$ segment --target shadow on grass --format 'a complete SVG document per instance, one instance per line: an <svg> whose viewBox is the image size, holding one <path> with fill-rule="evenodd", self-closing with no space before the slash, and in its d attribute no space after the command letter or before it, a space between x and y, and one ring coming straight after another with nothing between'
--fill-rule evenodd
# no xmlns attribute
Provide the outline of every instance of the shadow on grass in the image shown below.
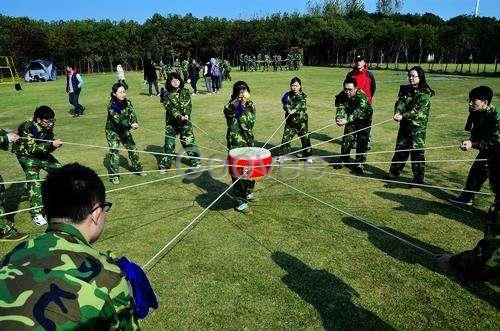
<svg viewBox="0 0 500 331"><path fill-rule="evenodd" d="M363 308L356 306L352 301L353 297L359 297L359 294L351 287L336 276L324 270L313 269L295 257L283 252L273 252L271 256L274 262L288 273L282 277L282 281L288 288L314 307L320 315L323 322L323 326L326 330L359 329L392 330L393 328L373 313Z"/></svg>
<svg viewBox="0 0 500 331"><path fill-rule="evenodd" d="M192 183L205 192L198 195L195 200L201 208L206 208L216 199L228 188L227 184L215 178L208 171L204 171L200 173L189 174L183 179L183 183L188 184ZM221 197L214 205L210 207L210 210L227 210L233 208L233 200L225 197Z"/></svg>
<svg viewBox="0 0 500 331"><path fill-rule="evenodd" d="M119 153L119 167L121 167L129 171L135 171L129 163L128 159L124 156ZM106 153L104 158L103 161L103 165L108 172L109 173L111 173L110 160L110 154L108 153Z"/></svg>
<svg viewBox="0 0 500 331"><path fill-rule="evenodd" d="M426 200L407 195L376 191L374 194L382 198L400 203L402 205L393 209L408 212L417 215L423 215L436 214L445 217L445 218L458 221L472 228L482 231L484 227L481 218L487 214L483 212L464 214L463 211L448 203L444 203L436 201Z"/></svg>
<svg viewBox="0 0 500 331"><path fill-rule="evenodd" d="M438 266L435 256L424 255L424 253L419 251L405 243L383 233L378 230L363 223L353 218L345 217L342 221L347 225L368 234L368 240L376 247L383 252L396 259L409 264L418 264L434 272L442 275L454 282L458 283L465 289L473 295L489 304L498 310L500 309L500 294L485 283L474 283L460 284L455 277L444 273ZM379 227L382 229L409 242L425 249L435 254L443 254L448 253L439 247L423 242L398 231L385 227Z"/></svg>
<svg viewBox="0 0 500 331"><path fill-rule="evenodd" d="M16 183L10 185L5 192L6 199L4 209L5 207L5 212L17 211L21 202L28 199L25 183ZM16 214L6 215L6 217L9 221L14 222L14 217L15 219Z"/></svg>

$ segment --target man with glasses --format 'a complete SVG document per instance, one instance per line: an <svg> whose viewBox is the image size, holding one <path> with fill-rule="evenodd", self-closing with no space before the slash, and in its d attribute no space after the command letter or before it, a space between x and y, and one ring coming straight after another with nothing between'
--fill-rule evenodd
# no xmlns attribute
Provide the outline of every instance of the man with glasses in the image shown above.
<svg viewBox="0 0 500 331"><path fill-rule="evenodd" d="M16 154L19 162L26 175L28 195L31 207L30 213L35 224L41 226L47 223L45 219L41 214L42 208L40 185L40 178L39 174L41 169L48 172L62 166L57 159L53 157L51 153L62 146L62 141L54 138L53 128L55 123L55 115L53 110L47 106L39 106L34 113L33 120L21 123L18 129L18 133L20 137L13 145L12 152Z"/></svg>
<svg viewBox="0 0 500 331"><path fill-rule="evenodd" d="M353 169L355 173L360 175L364 174L363 164L366 160L366 154L368 147L370 132L369 128L371 125L373 110L371 105L368 101L366 94L360 89L358 89L356 79L349 77L343 82L344 90L335 97L336 117L336 125L345 127L342 140L341 155L340 159L335 162L334 168L339 169L343 167L343 163L349 162L349 155L354 143L356 142L356 165Z"/></svg>
<svg viewBox="0 0 500 331"><path fill-rule="evenodd" d="M49 330L64 329L95 330L135 330L139 328L136 310L138 299L135 295L133 279L128 285L128 274L121 269L120 262L108 253L103 254L91 246L102 235L107 213L113 204L105 201L105 187L95 171L74 162L51 172L41 186L44 206L49 224L45 233L35 238L20 244L7 254L1 264L0 276L0 317L0 330L41 329Z"/></svg>

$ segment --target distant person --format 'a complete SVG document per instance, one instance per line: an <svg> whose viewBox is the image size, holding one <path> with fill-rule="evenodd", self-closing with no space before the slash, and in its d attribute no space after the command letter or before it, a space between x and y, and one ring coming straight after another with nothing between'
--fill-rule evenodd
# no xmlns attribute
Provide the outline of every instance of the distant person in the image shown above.
<svg viewBox="0 0 500 331"><path fill-rule="evenodd" d="M212 84L212 93L219 93L220 89L221 69L219 65L219 64L215 58L211 58L210 61L211 65L210 69L210 73Z"/></svg>
<svg viewBox="0 0 500 331"><path fill-rule="evenodd" d="M153 96L152 87L154 86L156 92L155 96L159 96L158 77L156 71L156 67L152 61L151 59L146 59L144 65L144 79L145 81L148 85L149 97Z"/></svg>
<svg viewBox="0 0 500 331"><path fill-rule="evenodd" d="M138 119L131 101L127 99L124 85L120 83L116 83L112 86L111 97L107 110L108 114L105 130L107 142L110 149L109 154L109 168L111 176L109 178L113 184L120 184L118 172L119 162L119 153L118 149L121 143L127 149L132 166L132 170L142 176L147 175L143 171L143 167L139 159L139 155L136 151L136 145L132 136L131 131L139 128Z"/></svg>
<svg viewBox="0 0 500 331"><path fill-rule="evenodd" d="M5 188L1 174L0 175L0 241L9 242L13 242L22 240L26 239L28 235L17 230L12 223L7 220L4 216L1 215L5 213L5 204L6 192ZM19 139L19 136L15 133L12 132L8 133L0 128L0 149L7 150L10 143L15 142Z"/></svg>
<svg viewBox="0 0 500 331"><path fill-rule="evenodd" d="M37 108L34 113L33 118L20 124L18 131L20 138L13 144L12 151L16 156L26 176L29 201L31 207L30 212L34 223L39 226L45 225L47 223L42 214L43 207L40 186L40 170L44 170L49 173L54 170L62 166L59 162L51 153L61 147L63 143L60 139L54 139L53 129L55 124L55 112L49 107L44 105Z"/></svg>
<svg viewBox="0 0 500 331"><path fill-rule="evenodd" d="M69 103L74 107L73 114L74 118L83 115L85 109L86 108L79 103L79 97L84 83L83 79L79 73L78 74L77 69L74 65L73 67L67 66L66 68L67 72L67 76L66 91L69 96Z"/></svg>
<svg viewBox="0 0 500 331"><path fill-rule="evenodd" d="M189 65L188 68L189 84L190 82L192 89L193 87L193 94L198 94L197 83L199 79L199 73L201 68L199 64L197 63L195 59L192 59L192 61Z"/></svg>
<svg viewBox="0 0 500 331"><path fill-rule="evenodd" d="M449 201L455 204L466 205L472 205L472 200L476 193L466 191L479 191L487 178L487 162L478 160L491 159L494 145L499 143L500 139L500 111L491 104L493 93L492 89L487 86L480 86L472 89L469 93L469 116L465 130L470 132L470 138L462 142L459 148L464 151L475 149L479 151L476 157L476 161L471 166L466 182L464 191L456 198L449 199Z"/></svg>
<svg viewBox="0 0 500 331"><path fill-rule="evenodd" d="M126 91L128 88L128 86L126 82L124 69L123 68L121 64L118 64L116 68L117 74L118 83L121 83L124 87Z"/></svg>
<svg viewBox="0 0 500 331"><path fill-rule="evenodd" d="M203 70L203 75L205 82L206 89L207 93L212 93L213 89L212 88L211 67L211 64L212 63L208 62L204 65Z"/></svg>
<svg viewBox="0 0 500 331"><path fill-rule="evenodd" d="M360 89L364 92L367 97L369 103L371 104L376 90L376 82L373 73L369 70L365 61L365 57L361 55L356 55L354 62L353 70L349 72L346 76L346 78L351 77L356 79L358 89Z"/></svg>
<svg viewBox="0 0 500 331"><path fill-rule="evenodd" d="M112 203L105 201L105 187L95 171L73 162L49 174L42 185L42 196L49 224L46 232L33 239L20 244L7 254L1 264L0 274L7 277L0 277L0 330L139 330L138 318L145 318L151 308L156 309L158 305L156 296L147 278L141 268L124 257L117 259L109 252L101 253L92 246L102 235L106 221L106 213L110 210Z"/></svg>
<svg viewBox="0 0 500 331"><path fill-rule="evenodd" d="M334 168L339 169L343 167L344 163L349 163L351 149L353 148L354 143L356 143L356 152L354 172L360 175L364 174L364 164L366 161L366 153L368 149L368 145L373 112L372 106L368 101L366 94L362 90L357 87L357 81L352 77L347 77L343 84L343 91L335 97L336 114L335 119L338 126L344 127L340 159L334 164Z"/></svg>
<svg viewBox="0 0 500 331"><path fill-rule="evenodd" d="M424 70L419 66L415 66L408 71L408 85L401 85L400 88L394 110L394 120L400 124L397 137L395 151L387 178L392 179L399 177L409 156L411 156L413 176L412 183L421 184L424 182L425 169L425 160L424 151L426 136L427 125L431 107L431 97L436 94L431 88L426 81Z"/></svg>

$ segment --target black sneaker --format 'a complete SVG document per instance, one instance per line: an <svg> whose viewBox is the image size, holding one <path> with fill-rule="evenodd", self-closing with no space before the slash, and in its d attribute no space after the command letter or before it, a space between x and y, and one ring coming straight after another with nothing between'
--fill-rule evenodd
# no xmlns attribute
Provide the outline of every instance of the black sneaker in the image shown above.
<svg viewBox="0 0 500 331"><path fill-rule="evenodd" d="M383 178L389 180L397 179L399 176L399 174L395 174L390 172L386 175L385 174Z"/></svg>
<svg viewBox="0 0 500 331"><path fill-rule="evenodd" d="M333 168L336 169L342 169L344 166L343 162L339 162L334 164L333 163Z"/></svg>
<svg viewBox="0 0 500 331"><path fill-rule="evenodd" d="M362 165L357 165L357 166L353 168L353 172L358 175L364 175L364 169Z"/></svg>
<svg viewBox="0 0 500 331"><path fill-rule="evenodd" d="M7 226L4 230L0 231L0 241L7 242L15 242L23 240L25 240L29 235L25 233L19 232L18 230L11 226Z"/></svg>
<svg viewBox="0 0 500 331"><path fill-rule="evenodd" d="M467 200L463 198L460 196L456 197L458 198L449 198L448 201L453 204L459 205L463 205L472 206L472 204L473 204L471 200Z"/></svg>

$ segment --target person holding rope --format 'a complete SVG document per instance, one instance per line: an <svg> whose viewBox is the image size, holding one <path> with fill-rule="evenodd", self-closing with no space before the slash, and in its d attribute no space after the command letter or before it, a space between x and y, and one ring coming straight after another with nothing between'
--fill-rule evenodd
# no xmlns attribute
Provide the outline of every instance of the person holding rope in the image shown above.
<svg viewBox="0 0 500 331"><path fill-rule="evenodd" d="M351 77L347 77L344 82L344 90L335 97L336 117L335 119L338 126L344 126L344 134L342 138L341 156L337 163L333 164L335 169L341 169L344 163L349 163L349 155L354 143L356 142L356 154L354 172L358 174L364 174L363 164L366 160L366 151L367 153L371 127L370 129L372 119L373 111L372 107L365 93L357 87L357 82L355 78Z"/></svg>
<svg viewBox="0 0 500 331"><path fill-rule="evenodd" d="M108 105L108 114L105 129L105 133L109 148L109 171L111 175L109 178L113 184L119 184L120 180L118 175L119 159L119 152L118 150L120 143L124 145L128 152L132 167L133 172L137 172L142 176L147 175L143 172L143 167L139 159L139 155L136 151L136 145L130 132L139 128L137 117L132 104L126 97L126 86L122 83L116 83L112 86L111 99Z"/></svg>
<svg viewBox="0 0 500 331"><path fill-rule="evenodd" d="M46 232L31 240L20 244L8 253L1 263L0 274L5 275L0 280L0 329L7 330L39 329L43 330L139 330L138 318L145 318L151 308L156 309L158 305L156 296L147 278L141 268L124 257L117 259L110 252L101 253L92 246L102 235L106 221L106 214L113 204L106 201L105 189L102 181L94 171L77 163L73 163L49 173L42 185L42 197L49 224Z"/></svg>
<svg viewBox="0 0 500 331"><path fill-rule="evenodd" d="M234 84L230 101L226 105L223 110L227 125L226 141L228 150L240 147L254 147L254 138L253 129L256 117L255 107L252 100L250 100L250 89L247 83L243 81L238 81ZM235 209L240 212L244 213L248 212L249 208L248 202L253 200L253 191L255 184L254 180L241 179L233 186L236 204ZM238 178L232 177L233 184Z"/></svg>
<svg viewBox="0 0 500 331"><path fill-rule="evenodd" d="M9 241L13 242L23 240L27 238L28 234L20 232L14 227L12 223L7 220L4 216L1 215L5 213L5 207L4 209L6 193L5 187L0 173L0 241ZM0 148L6 150L8 149L9 143L17 141L20 137L15 133L8 133L0 128Z"/></svg>
<svg viewBox="0 0 500 331"><path fill-rule="evenodd" d="M50 107L43 105L36 109L32 120L21 123L18 129L19 139L13 144L12 151L16 156L26 176L29 201L32 209L30 211L34 224L41 226L47 223L42 214L42 203L40 187L40 178L39 174L41 169L48 172L61 167L59 161L50 154L62 146L62 141L59 139L54 139L53 129L55 124L55 113Z"/></svg>
<svg viewBox="0 0 500 331"><path fill-rule="evenodd" d="M463 141L459 147L464 151L468 151L471 149L476 149L480 152L477 155L476 160L471 167L466 182L464 191L460 193L459 197L449 199L449 202L460 205L472 205L472 200L475 194L467 191L479 192L487 177L487 162L478 160L490 159L493 152L493 146L500 141L500 112L491 103L493 92L491 88L487 86L480 86L473 89L469 92L469 116L465 130L470 132L470 139Z"/></svg>
<svg viewBox="0 0 500 331"><path fill-rule="evenodd" d="M431 105L430 98L436 94L431 88L426 81L424 70L419 65L409 69L408 76L409 85L401 85L395 105L393 119L400 124L397 137L395 151L387 178L392 179L399 177L400 173L404 169L406 160L411 155L413 176L412 182L418 184L423 184L425 172L425 160L424 151L427 126Z"/></svg>
<svg viewBox="0 0 500 331"><path fill-rule="evenodd" d="M200 155L195 139L191 122L190 122L192 107L191 95L188 89L184 87L184 82L178 73L173 72L168 78L166 86L167 92L164 98L163 104L166 110L165 117L166 115L165 140L164 151L166 155L160 160L159 169L162 170L170 169L173 158L173 154L175 151L175 138L178 134L181 144L188 155L192 157L189 162L192 167L199 167L201 164L199 159Z"/></svg>
<svg viewBox="0 0 500 331"><path fill-rule="evenodd" d="M313 163L313 159L311 158L312 152L310 139L308 133L308 119L306 102L307 96L302 90L301 81L299 77L293 77L290 82L290 91L286 92L281 99L286 121L282 139L281 156L277 159L279 163L284 163L290 151L290 142L296 134L300 137L302 145L303 155L306 159L306 163Z"/></svg>

